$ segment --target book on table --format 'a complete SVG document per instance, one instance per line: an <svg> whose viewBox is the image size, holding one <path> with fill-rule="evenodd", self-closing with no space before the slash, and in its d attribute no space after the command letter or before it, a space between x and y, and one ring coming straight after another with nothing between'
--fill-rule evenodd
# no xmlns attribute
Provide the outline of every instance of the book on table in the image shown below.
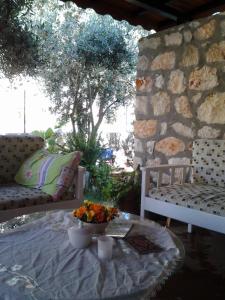
<svg viewBox="0 0 225 300"><path fill-rule="evenodd" d="M133 225L134 224L130 224L121 222L110 222L105 231L105 233L108 237L109 236L117 238L125 238L130 231Z"/></svg>

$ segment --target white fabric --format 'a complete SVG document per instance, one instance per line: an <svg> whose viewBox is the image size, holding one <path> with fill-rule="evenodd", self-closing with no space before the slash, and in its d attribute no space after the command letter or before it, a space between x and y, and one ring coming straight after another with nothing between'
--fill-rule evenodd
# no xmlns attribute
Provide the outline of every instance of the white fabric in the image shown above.
<svg viewBox="0 0 225 300"><path fill-rule="evenodd" d="M174 269L180 257L179 251L169 233L166 229L153 222L147 221L131 221L136 225L130 234L144 234L155 243L163 247L163 251L159 253L153 253L146 255L140 255L123 240L115 240L112 260L108 262L100 262L97 255L97 244L94 239L89 248L80 250L74 248L70 245L66 229L74 224L71 214L63 211L48 214L43 218L4 233L0 234L0 299L24 300L29 299L48 300L66 300L125 299L142 299L153 294L158 286L165 281Z"/></svg>

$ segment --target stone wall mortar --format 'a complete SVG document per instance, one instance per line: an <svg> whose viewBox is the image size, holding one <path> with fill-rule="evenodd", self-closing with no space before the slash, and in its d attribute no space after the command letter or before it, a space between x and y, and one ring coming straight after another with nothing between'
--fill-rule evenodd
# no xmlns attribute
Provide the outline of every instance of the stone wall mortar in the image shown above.
<svg viewBox="0 0 225 300"><path fill-rule="evenodd" d="M189 161L192 155L191 148L193 140L197 138L225 138L225 14L223 13L169 29L141 39L139 43L139 58L137 66L137 77L136 84L137 88L135 110L136 119L135 124L135 134L137 149L135 153L135 161L144 165L155 165L161 163L169 163L173 161ZM150 144L155 146L152 152L148 150ZM151 128L152 124L155 124L155 128ZM147 129L147 134L142 131Z"/></svg>

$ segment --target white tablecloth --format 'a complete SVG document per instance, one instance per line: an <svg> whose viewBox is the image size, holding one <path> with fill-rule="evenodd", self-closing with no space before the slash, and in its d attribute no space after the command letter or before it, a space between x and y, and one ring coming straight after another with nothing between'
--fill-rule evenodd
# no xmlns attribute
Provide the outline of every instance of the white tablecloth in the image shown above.
<svg viewBox="0 0 225 300"><path fill-rule="evenodd" d="M141 233L146 235L155 243L161 246L164 250L159 253L153 253L145 255L140 255L123 240L115 240L113 251L113 260L106 262L100 262L97 256L97 244L94 239L89 248L80 250L72 248L68 239L67 228L74 225L71 213L60 211L51 213L42 218L7 232L0 234L0 300L22 300L31 299L48 300L52 299L69 300L122 299L144 299L154 294L156 290L169 276L174 270L180 258L180 253L171 236L166 229L153 222L143 221L145 222L133 221L136 225L131 234Z"/></svg>

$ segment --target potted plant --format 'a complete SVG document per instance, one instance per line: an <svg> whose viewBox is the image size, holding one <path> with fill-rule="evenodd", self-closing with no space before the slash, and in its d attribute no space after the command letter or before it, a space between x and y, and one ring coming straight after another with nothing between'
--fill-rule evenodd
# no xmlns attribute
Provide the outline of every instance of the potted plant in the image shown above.
<svg viewBox="0 0 225 300"><path fill-rule="evenodd" d="M90 201L86 200L85 200L83 205L77 209L76 208L73 212L73 216L75 217L84 223L89 228L92 233L103 233L109 222L118 216L118 209L114 207L111 207L97 203L94 203Z"/></svg>

